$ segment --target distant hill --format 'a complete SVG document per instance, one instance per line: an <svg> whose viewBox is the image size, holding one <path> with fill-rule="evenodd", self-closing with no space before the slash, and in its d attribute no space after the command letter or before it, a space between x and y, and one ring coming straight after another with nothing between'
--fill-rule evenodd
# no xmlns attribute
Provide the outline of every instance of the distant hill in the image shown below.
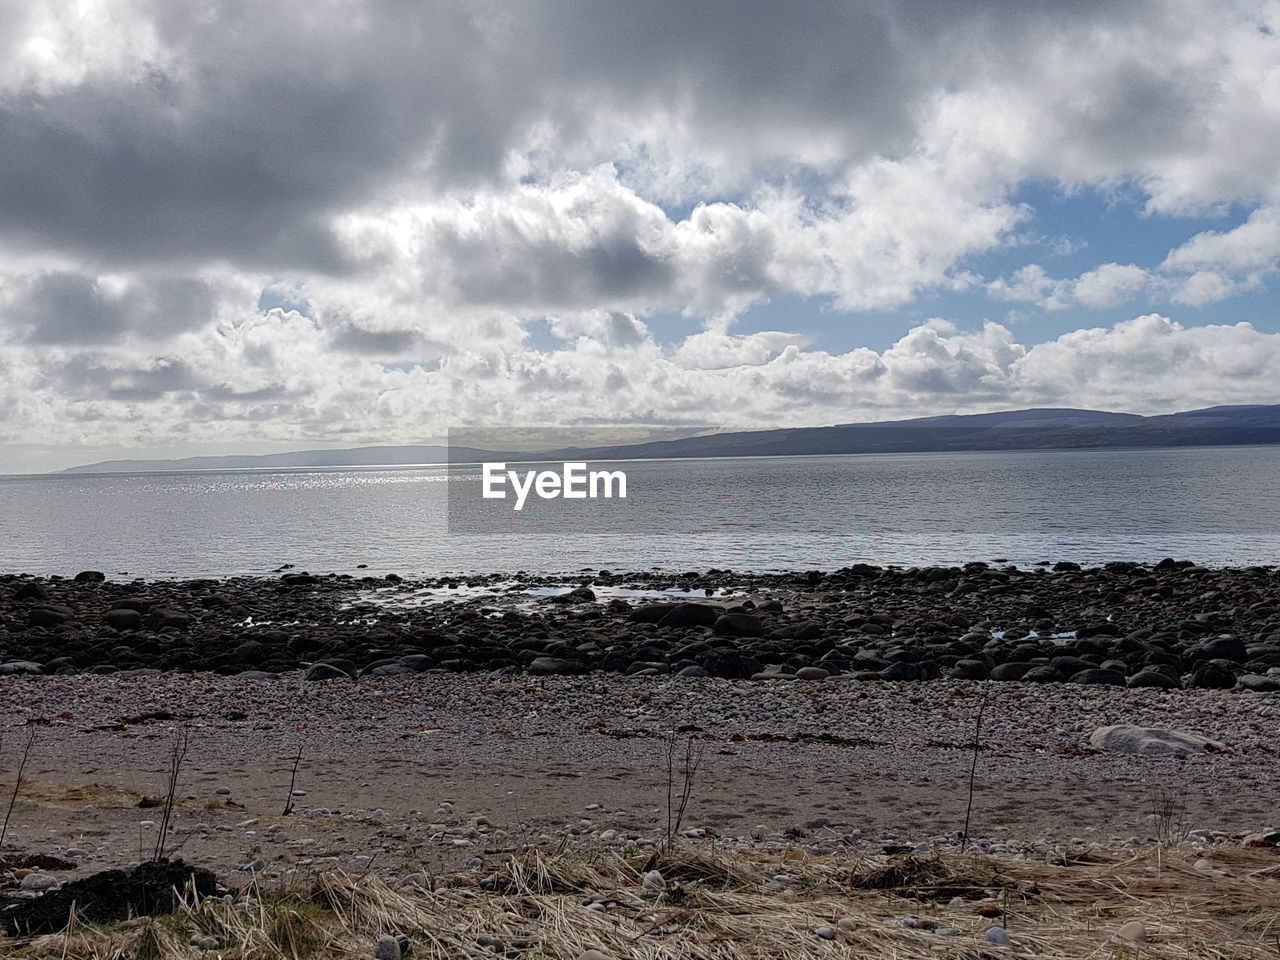
<svg viewBox="0 0 1280 960"><path fill-rule="evenodd" d="M280 469L335 466L398 465L496 460L604 460L666 458L828 455L838 454L1250 444L1280 443L1280 408L1279 404L1217 407L1149 417L1130 414L1071 409L1034 409L972 415L955 415L882 422L725 433L628 445L563 448L532 453L434 445L364 447L254 456L197 457L173 460L114 460L70 468L63 473L100 473L235 469Z"/></svg>

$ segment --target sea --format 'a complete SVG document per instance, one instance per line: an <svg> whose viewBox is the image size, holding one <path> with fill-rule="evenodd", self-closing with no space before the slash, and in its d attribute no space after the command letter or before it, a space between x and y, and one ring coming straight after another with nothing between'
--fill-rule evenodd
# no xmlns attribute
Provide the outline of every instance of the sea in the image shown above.
<svg viewBox="0 0 1280 960"><path fill-rule="evenodd" d="M92 568L113 577L182 578L270 574L287 564L306 572L404 576L500 573L578 574L584 571L829 570L857 563L884 565L954 565L976 560L1023 565L1067 560L1087 565L1119 560L1153 562L1168 556L1210 565L1280 565L1280 445L627 461L588 466L626 473L627 498L541 499L534 495L516 512L513 499L484 498L480 465L0 476L0 573L71 574ZM559 471L560 464L507 465L511 470Z"/></svg>

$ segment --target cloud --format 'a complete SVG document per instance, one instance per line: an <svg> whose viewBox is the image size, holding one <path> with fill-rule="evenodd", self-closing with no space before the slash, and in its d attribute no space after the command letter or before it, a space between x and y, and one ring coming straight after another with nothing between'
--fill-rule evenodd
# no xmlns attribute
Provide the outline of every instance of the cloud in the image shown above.
<svg viewBox="0 0 1280 960"><path fill-rule="evenodd" d="M830 304L832 323L859 324L862 314L946 315L951 293L983 288L992 299L1063 311L1174 305L1203 308L1271 281L1280 263L1279 7L1269 0L1079 0L905 0L895 3L633 0L460 0L407 5L389 0L204 4L198 17L156 0L87 0L72 11L55 4L8 5L0 15L0 350L5 437L75 445L102 437L126 447L194 431L224 442L414 438L459 418L521 415L531 406L556 419L608 396L600 416L686 423L710 415L754 423L928 412L1057 396L1146 404L1175 385L1145 362L1178 346L1201 381L1182 380L1183 397L1262 395L1250 363L1226 361L1247 344L1268 359L1271 335L1222 325L1183 328L1147 320L1047 342L997 326L966 332L939 322L919 326L888 349L828 354L789 330L736 334L735 321L754 304L789 295ZM1152 219L1249 211L1243 225L1186 238L1158 265L1122 252L1052 273L1030 260L1037 210L1016 200L1025 184L1128 196ZM657 313L681 313L704 329L670 348L656 344L647 323ZM1092 350L1118 371L1132 350L1135 379L1099 380L1078 364ZM1001 277L978 277L985 254L1019 256ZM563 349L535 349L529 325L546 320ZM1044 364L1082 378L1069 388L1037 373ZM1073 258L1103 247L1073 237Z"/></svg>

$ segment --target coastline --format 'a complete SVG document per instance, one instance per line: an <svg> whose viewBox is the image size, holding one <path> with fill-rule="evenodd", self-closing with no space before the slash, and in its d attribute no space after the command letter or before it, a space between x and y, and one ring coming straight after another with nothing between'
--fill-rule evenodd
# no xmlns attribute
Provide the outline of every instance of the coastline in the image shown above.
<svg viewBox="0 0 1280 960"><path fill-rule="evenodd" d="M1153 566L1119 562L1085 570L1070 562L1031 569L974 562L961 567L884 568L861 564L836 570L757 574L725 570L617 573L597 570L556 577L523 573L431 578L320 576L290 569L274 577L116 582L90 570L66 579L0 575L0 672L11 674L122 673L175 670L258 676L306 669L309 679L419 674L432 671L546 675L604 673L734 679L973 680L1064 682L1134 687L1280 690L1280 575L1271 567L1209 568L1167 559Z"/></svg>

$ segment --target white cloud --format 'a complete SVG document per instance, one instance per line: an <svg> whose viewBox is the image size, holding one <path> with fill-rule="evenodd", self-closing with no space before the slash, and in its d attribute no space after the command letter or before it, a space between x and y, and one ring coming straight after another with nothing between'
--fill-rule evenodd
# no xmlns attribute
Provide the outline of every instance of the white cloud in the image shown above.
<svg viewBox="0 0 1280 960"><path fill-rule="evenodd" d="M1280 6L1273 0L1078 0L905 0L896 4L623 2L383 2L206 4L197 18L157 0L8 5L0 17L0 390L8 404L0 435L12 442L159 444L197 433L217 442L412 439L451 419L521 414L528 402L555 419L604 398L602 416L672 422L708 417L762 424L1019 403L1060 395L1117 403L1266 394L1250 363L1229 361L1244 346L1272 358L1270 334L1224 326L1182 328L1149 318L1044 344L995 324L975 334L930 322L886 350L829 355L788 330L735 335L733 320L752 305L781 295L822 298L850 313L922 309L978 284L994 299L1060 311L1176 303L1201 308L1269 282L1280 263ZM1061 277L1030 261L994 280L974 276L977 256L1018 250L1036 212L1012 199L1029 182L1133 193L1151 216L1253 210L1243 226L1189 238L1156 267L1101 261ZM658 312L682 312L706 328L671 348L656 344L645 321ZM528 324L546 319L565 349L533 350ZM306 311L256 309L263 289L283 290ZM1146 360L1183 361L1181 388ZM1132 384L1119 374L1131 352Z"/></svg>

